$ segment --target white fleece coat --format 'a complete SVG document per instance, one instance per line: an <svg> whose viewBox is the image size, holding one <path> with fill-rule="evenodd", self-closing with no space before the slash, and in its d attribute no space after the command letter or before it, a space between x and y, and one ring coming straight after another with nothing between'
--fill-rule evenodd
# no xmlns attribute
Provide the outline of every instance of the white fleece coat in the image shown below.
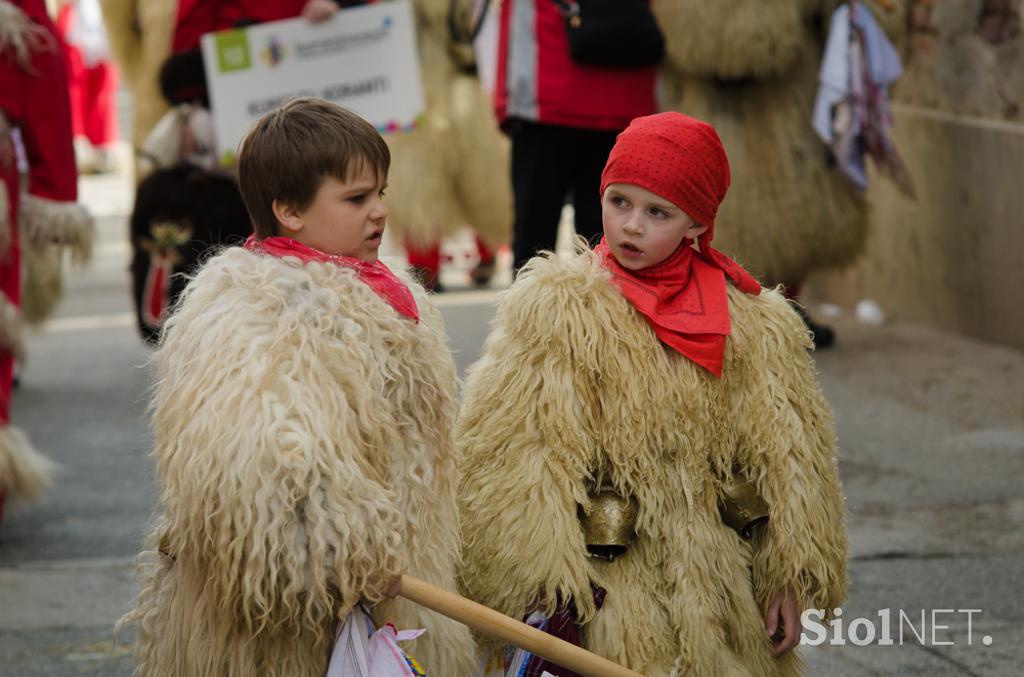
<svg viewBox="0 0 1024 677"><path fill-rule="evenodd" d="M419 325L400 315L345 267L258 255L232 247L209 261L188 287L168 324L155 360L159 375L153 405L156 459L161 491L157 520L140 564L142 590L136 609L123 620L139 622L138 675L172 677L246 676L319 677L324 674L338 618L360 599L378 600L392 576L405 571L452 590L459 553L455 492L457 467L451 433L456 409L454 365L445 344L442 321L421 288L410 282L422 317ZM467 628L400 599L376 606L374 620L428 631L407 649L435 675L469 675L476 657Z"/></svg>
<svg viewBox="0 0 1024 677"><path fill-rule="evenodd" d="M588 251L568 261L535 257L502 300L481 360L470 370L457 430L463 465L459 495L465 558L461 579L468 596L512 616L521 617L538 598L551 608L557 598L574 600L580 612L585 647L651 677L670 675L793 675L801 670L795 651L776 661L763 625L763 611L775 593L791 585L805 606L830 610L845 598L847 549L831 413L816 383L806 329L779 292L767 290L755 298L728 286L732 327L720 380L659 342L645 319L620 294L594 253ZM588 504L588 480L602 473L622 496L634 496L640 504L635 539L625 554L612 563L588 558L577 509ZM770 520L752 544L722 523L717 506L723 482L735 465L754 482L770 506ZM592 581L608 590L602 610L595 610L590 589Z"/></svg>

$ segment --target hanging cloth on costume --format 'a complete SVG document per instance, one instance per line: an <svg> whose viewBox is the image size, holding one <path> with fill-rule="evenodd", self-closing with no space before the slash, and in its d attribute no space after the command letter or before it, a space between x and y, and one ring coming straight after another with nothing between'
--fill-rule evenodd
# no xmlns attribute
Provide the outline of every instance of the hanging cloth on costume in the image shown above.
<svg viewBox="0 0 1024 677"><path fill-rule="evenodd" d="M325 677L425 677L426 673L419 663L409 656L399 647L398 643L415 639L425 633L424 629L408 630L398 630L390 622L377 630L369 613L361 606L356 606L346 614L337 636Z"/></svg>
<svg viewBox="0 0 1024 677"><path fill-rule="evenodd" d="M870 155L879 171L893 180L906 196L915 197L912 181L893 143L888 87L902 75L902 65L898 53L878 24L869 8L857 0L840 5L832 14L828 37L819 73L819 86L813 114L813 128L833 152L841 172L858 190L866 190L869 182L864 156Z"/></svg>
<svg viewBox="0 0 1024 677"><path fill-rule="evenodd" d="M245 248L255 253L279 257L294 257L303 262L316 261L354 269L359 279L393 307L399 313L419 323L418 309L411 290L380 260L370 263L356 258L325 253L290 238L277 236L257 240L251 235L244 244Z"/></svg>
<svg viewBox="0 0 1024 677"><path fill-rule="evenodd" d="M567 603L559 603L550 617L543 611L534 611L523 621L527 624L574 646L583 647L581 628L578 619L578 613L575 605L571 600ZM517 648L508 654L501 677L582 677L577 673L565 668L521 648ZM591 582L591 590L596 609L600 610L603 606L607 591Z"/></svg>

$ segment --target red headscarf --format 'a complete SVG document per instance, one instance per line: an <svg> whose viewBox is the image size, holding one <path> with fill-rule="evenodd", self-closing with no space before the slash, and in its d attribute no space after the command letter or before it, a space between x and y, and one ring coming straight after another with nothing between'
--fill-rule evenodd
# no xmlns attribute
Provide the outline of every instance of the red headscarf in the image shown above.
<svg viewBox="0 0 1024 677"><path fill-rule="evenodd" d="M603 241L597 248L623 294L651 324L660 340L717 376L721 375L726 337L731 331L725 283L726 275L743 291L755 295L760 293L760 284L736 262L711 247L717 210L727 191L730 181L728 158L717 134L711 125L679 113L667 112L635 119L618 137L602 175L601 194L610 184L625 183L642 187L673 203L707 230L698 237L699 253L685 241L673 255L658 265L635 272L620 266Z"/></svg>
<svg viewBox="0 0 1024 677"><path fill-rule="evenodd" d="M381 260L371 263L352 257L328 254L287 237L275 236L258 240L251 235L244 244L245 248L255 253L280 257L295 257L304 262L317 261L355 269L358 278L393 307L396 311L418 323L418 309L411 291Z"/></svg>

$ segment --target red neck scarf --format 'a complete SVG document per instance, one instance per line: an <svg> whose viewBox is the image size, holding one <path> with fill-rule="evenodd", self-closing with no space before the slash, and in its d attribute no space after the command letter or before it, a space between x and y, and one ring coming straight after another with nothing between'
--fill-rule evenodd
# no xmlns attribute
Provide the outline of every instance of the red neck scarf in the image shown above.
<svg viewBox="0 0 1024 677"><path fill-rule="evenodd" d="M731 330L724 271L708 261L684 241L674 254L658 265L635 271L621 267L603 239L596 249L604 266L612 273L614 282L626 299L647 319L660 341L717 376L721 376L726 338Z"/></svg>
<svg viewBox="0 0 1024 677"><path fill-rule="evenodd" d="M294 257L305 263L313 261L332 264L354 269L359 279L393 307L399 313L418 323L419 318L417 305L410 289L380 260L370 263L356 258L329 254L308 246L291 238L276 236L257 240L251 235L244 244L245 249L258 254L279 257Z"/></svg>

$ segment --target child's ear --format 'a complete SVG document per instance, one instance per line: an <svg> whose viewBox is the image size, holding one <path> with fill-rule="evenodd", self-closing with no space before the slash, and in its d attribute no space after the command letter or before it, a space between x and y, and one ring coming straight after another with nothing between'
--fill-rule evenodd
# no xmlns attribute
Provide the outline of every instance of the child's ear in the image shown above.
<svg viewBox="0 0 1024 677"><path fill-rule="evenodd" d="M301 212L293 205L275 199L272 203L272 210L282 228L290 232L297 232L301 230L304 224Z"/></svg>
<svg viewBox="0 0 1024 677"><path fill-rule="evenodd" d="M701 235L708 230L707 226L694 223L694 224L689 227L684 237L687 239L695 240Z"/></svg>

